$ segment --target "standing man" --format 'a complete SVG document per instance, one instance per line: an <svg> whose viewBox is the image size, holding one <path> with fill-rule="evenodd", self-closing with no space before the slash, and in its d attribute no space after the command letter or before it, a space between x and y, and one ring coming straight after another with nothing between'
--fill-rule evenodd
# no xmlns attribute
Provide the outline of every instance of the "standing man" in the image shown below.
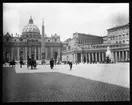
<svg viewBox="0 0 132 105"><path fill-rule="evenodd" d="M72 68L72 62L70 61L68 61L69 67L70 65L70 71Z"/></svg>
<svg viewBox="0 0 132 105"><path fill-rule="evenodd" d="M27 67L28 69L30 65L31 67L31 60L32 59L28 58L27 63Z"/></svg>
<svg viewBox="0 0 132 105"><path fill-rule="evenodd" d="M20 68L22 68L23 62L22 58L20 61Z"/></svg>
<svg viewBox="0 0 132 105"><path fill-rule="evenodd" d="M51 58L50 63L50 67L52 70L54 66L54 62L53 58Z"/></svg>

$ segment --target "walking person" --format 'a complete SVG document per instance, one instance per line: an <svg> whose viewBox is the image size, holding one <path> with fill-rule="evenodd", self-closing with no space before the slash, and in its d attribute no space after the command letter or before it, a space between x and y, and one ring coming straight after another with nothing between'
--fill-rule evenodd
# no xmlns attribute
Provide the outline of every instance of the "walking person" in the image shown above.
<svg viewBox="0 0 132 105"><path fill-rule="evenodd" d="M13 58L12 63L12 68L14 65L14 68L16 63L14 59Z"/></svg>
<svg viewBox="0 0 132 105"><path fill-rule="evenodd" d="M54 66L54 62L53 58L51 58L50 63L50 67L52 70Z"/></svg>
<svg viewBox="0 0 132 105"><path fill-rule="evenodd" d="M20 61L20 68L22 68L23 62L22 58Z"/></svg>
<svg viewBox="0 0 132 105"><path fill-rule="evenodd" d="M30 58L28 58L27 62L27 66L28 70L30 65L31 65L31 61Z"/></svg>
<svg viewBox="0 0 132 105"><path fill-rule="evenodd" d="M72 62L70 61L68 61L69 67L70 65L70 70L72 70Z"/></svg>

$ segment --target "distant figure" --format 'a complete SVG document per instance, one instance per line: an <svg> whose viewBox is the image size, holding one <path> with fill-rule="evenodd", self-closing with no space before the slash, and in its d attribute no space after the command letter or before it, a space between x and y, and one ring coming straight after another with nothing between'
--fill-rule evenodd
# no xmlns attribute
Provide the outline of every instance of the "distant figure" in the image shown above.
<svg viewBox="0 0 132 105"><path fill-rule="evenodd" d="M31 69L33 69L34 68L35 70L37 65L36 60L32 59L31 59Z"/></svg>
<svg viewBox="0 0 132 105"><path fill-rule="evenodd" d="M22 68L22 66L24 63L22 59L20 61L20 68Z"/></svg>
<svg viewBox="0 0 132 105"><path fill-rule="evenodd" d="M15 66L16 63L14 59L13 60L9 62L9 66L12 65L12 67Z"/></svg>
<svg viewBox="0 0 132 105"><path fill-rule="evenodd" d="M70 71L72 68L72 62L68 61L69 67L70 65Z"/></svg>
<svg viewBox="0 0 132 105"><path fill-rule="evenodd" d="M37 64L36 60L33 60L34 64L33 63L34 69L36 69L37 65Z"/></svg>
<svg viewBox="0 0 132 105"><path fill-rule="evenodd" d="M27 67L28 69L31 64L31 60L32 59L28 58L27 63Z"/></svg>
<svg viewBox="0 0 132 105"><path fill-rule="evenodd" d="M50 61L50 67L52 70L54 66L54 62L53 57Z"/></svg>

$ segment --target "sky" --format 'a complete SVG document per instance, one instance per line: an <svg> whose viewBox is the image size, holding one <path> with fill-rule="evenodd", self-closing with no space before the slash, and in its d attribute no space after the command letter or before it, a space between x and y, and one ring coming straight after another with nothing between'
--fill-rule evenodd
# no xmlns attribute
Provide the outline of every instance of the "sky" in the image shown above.
<svg viewBox="0 0 132 105"><path fill-rule="evenodd" d="M35 25L37 25L39 29L41 34L42 34L42 21L44 18L45 31L46 35L50 37L51 35L56 33L60 35L61 41L63 41L69 38L72 38L74 32L89 34L100 36L106 36L107 34L107 29L114 27L118 25L122 25L128 23L129 21L129 4L127 3L76 3L3 3L3 34L5 34L8 32L14 36L17 34L21 35L23 30L24 26L28 24L31 15L32 17Z"/></svg>

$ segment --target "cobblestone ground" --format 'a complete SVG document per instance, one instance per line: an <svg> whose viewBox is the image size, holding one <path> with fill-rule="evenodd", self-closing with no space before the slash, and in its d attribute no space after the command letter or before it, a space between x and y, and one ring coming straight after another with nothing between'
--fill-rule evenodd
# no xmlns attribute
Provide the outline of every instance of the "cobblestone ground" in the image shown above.
<svg viewBox="0 0 132 105"><path fill-rule="evenodd" d="M100 82L93 80L83 78L66 74L64 74L56 72L34 73L24 73L16 74L14 68L10 68L4 67L3 70L3 101L6 102L60 102L83 101L88 101L86 102L95 101L129 101L130 99L130 94L129 96L130 90L131 89L123 87L106 83Z"/></svg>

